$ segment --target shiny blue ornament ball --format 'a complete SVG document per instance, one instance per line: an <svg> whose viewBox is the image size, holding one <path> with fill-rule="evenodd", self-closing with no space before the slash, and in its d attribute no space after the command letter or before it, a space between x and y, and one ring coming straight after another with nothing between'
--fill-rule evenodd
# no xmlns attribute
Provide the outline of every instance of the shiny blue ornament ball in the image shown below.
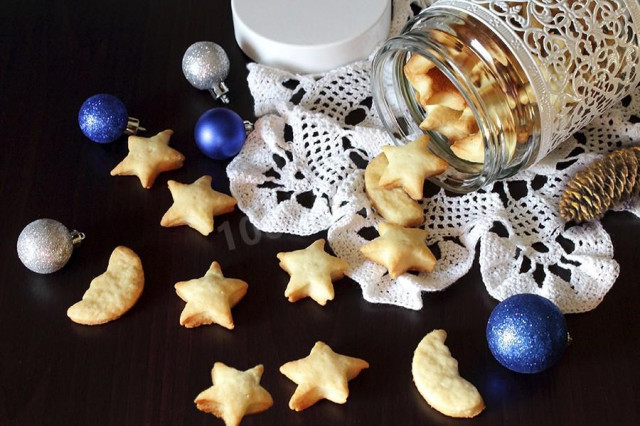
<svg viewBox="0 0 640 426"><path fill-rule="evenodd" d="M117 97L107 94L97 94L85 100L79 111L78 118L79 126L86 137L97 143L109 143L114 141L120 137L126 129L128 121L128 113L126 107Z"/></svg>
<svg viewBox="0 0 640 426"><path fill-rule="evenodd" d="M203 153L210 158L216 160L222 160L230 158L236 155L241 149L246 139L246 132L243 120L238 114L231 110L226 108L215 108L207 111L198 119L194 131L196 144Z"/></svg>
<svg viewBox="0 0 640 426"><path fill-rule="evenodd" d="M548 299L534 294L519 294L506 299L495 307L488 321L486 332L489 349L495 358L505 367L518 373L537 373L550 367L558 361L564 352L568 342L568 333L565 319L559 308Z"/></svg>

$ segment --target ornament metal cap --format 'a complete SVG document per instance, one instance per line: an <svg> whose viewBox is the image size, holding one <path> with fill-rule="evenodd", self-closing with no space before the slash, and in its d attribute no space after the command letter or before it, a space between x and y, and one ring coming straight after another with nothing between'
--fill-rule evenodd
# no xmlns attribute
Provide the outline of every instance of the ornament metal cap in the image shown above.
<svg viewBox="0 0 640 426"><path fill-rule="evenodd" d="M125 134L130 135L136 135L138 131L146 131L146 128L140 126L140 120L136 118L132 117L128 117L128 120L126 128L124 132Z"/></svg>
<svg viewBox="0 0 640 426"><path fill-rule="evenodd" d="M208 89L210 93L216 100L220 99L223 103L227 104L229 103L229 99L227 95L228 91L228 88L224 82L214 83L213 88Z"/></svg>
<svg viewBox="0 0 640 426"><path fill-rule="evenodd" d="M182 60L182 69L185 77L192 86L200 90L208 90L214 99L219 100L226 104L230 102L227 94L229 90L224 81L227 77L229 72L230 64L228 57L223 48L214 42L206 41L201 41L193 44L187 48Z"/></svg>
<svg viewBox="0 0 640 426"><path fill-rule="evenodd" d="M244 120L243 122L245 130L245 135L248 136L255 128L254 123L250 122L252 121Z"/></svg>

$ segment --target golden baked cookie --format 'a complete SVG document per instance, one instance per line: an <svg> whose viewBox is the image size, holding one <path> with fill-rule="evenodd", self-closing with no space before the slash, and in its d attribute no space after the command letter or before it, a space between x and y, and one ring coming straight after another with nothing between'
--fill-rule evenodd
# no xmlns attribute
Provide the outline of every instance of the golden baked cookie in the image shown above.
<svg viewBox="0 0 640 426"><path fill-rule="evenodd" d="M140 259L134 251L124 246L117 246L111 254L106 271L92 280L89 287L83 295L82 300L71 306L67 312L68 317L76 323L86 325L99 325L117 319L129 310L137 301L142 293L144 285L144 273Z"/></svg>
<svg viewBox="0 0 640 426"><path fill-rule="evenodd" d="M237 201L232 197L212 189L211 184L212 180L211 176L204 175L191 184L184 184L172 180L168 180L168 186L174 201L172 205L161 219L161 226L170 227L186 225L196 230L205 236L210 234L214 228L214 216L224 214L233 211Z"/></svg>
<svg viewBox="0 0 640 426"><path fill-rule="evenodd" d="M432 272L436 263L435 257L426 245L427 231L419 228L407 228L388 222L382 222L378 226L380 237L364 245L360 249L365 257L387 268L390 277L394 279L408 271Z"/></svg>
<svg viewBox="0 0 640 426"><path fill-rule="evenodd" d="M446 162L428 151L427 146L430 138L426 135L422 135L405 146L383 146L382 149L389 163L380 178L379 185L385 188L391 188L402 187L412 199L419 200L423 198L423 187L425 179L435 176L444 172L448 165Z"/></svg>
<svg viewBox="0 0 640 426"><path fill-rule="evenodd" d="M483 137L481 133L477 132L455 142L451 145L451 149L459 158L472 162L479 163L483 163L485 150Z"/></svg>
<svg viewBox="0 0 640 426"><path fill-rule="evenodd" d="M213 386L200 393L194 401L199 410L210 413L224 421L226 426L238 426L244 416L265 411L273 405L273 400L269 392L259 384L264 370L263 365L258 365L246 371L241 371L226 365L220 362L216 362L211 373Z"/></svg>
<svg viewBox="0 0 640 426"><path fill-rule="evenodd" d="M445 106L437 105L425 105L426 118L420 123L420 128L424 130L436 130L448 124L456 121L460 118L462 111L449 108Z"/></svg>
<svg viewBox="0 0 640 426"><path fill-rule="evenodd" d="M452 82L437 68L432 68L427 72L426 76L431 79L431 84L432 94L427 98L422 97L422 105L439 105L461 111L467 106L466 101Z"/></svg>
<svg viewBox="0 0 640 426"><path fill-rule="evenodd" d="M458 111L459 115L454 119L453 113L446 116L440 112L447 107L433 106L434 107L427 107L427 111L431 108L437 112L435 117L428 115L420 125L420 129L437 131L448 138L450 142L455 142L464 138L478 131L478 126L472 111L468 106L463 111ZM449 111L453 111L447 108Z"/></svg>
<svg viewBox="0 0 640 426"><path fill-rule="evenodd" d="M167 129L149 138L131 135L128 139L128 144L129 154L109 173L113 176L118 175L134 175L138 177L143 187L148 189L152 186L157 176L162 172L173 170L182 167L185 158L183 154L169 146L169 140L174 131Z"/></svg>
<svg viewBox="0 0 640 426"><path fill-rule="evenodd" d="M287 272L291 277L285 291L285 296L291 302L295 302L302 298L309 297L319 304L324 306L328 300L334 300L334 288L332 282L344 277L345 272L349 267L348 263L324 251L325 239L319 239L305 249L291 252L279 252L276 257L280 260L279 266Z"/></svg>
<svg viewBox="0 0 640 426"><path fill-rule="evenodd" d="M301 411L311 406L320 400L326 399L335 403L344 404L349 396L348 381L356 377L364 369L368 368L369 364L364 360L335 353L327 344L318 340L307 357L286 363L280 367L280 372L298 385L289 402L289 406L292 410Z"/></svg>
<svg viewBox="0 0 640 426"><path fill-rule="evenodd" d="M418 202L410 198L402 188L393 188L389 189L383 188L379 185L380 177L388 165L387 159L383 152L370 161L366 168L364 173L365 187L365 191L372 205L382 217L391 222L408 227L420 226L424 221L424 213L423 209Z"/></svg>
<svg viewBox="0 0 640 426"><path fill-rule="evenodd" d="M248 287L247 283L238 279L225 278L218 263L214 261L203 277L176 283L174 287L179 297L187 303L180 317L180 324L188 328L215 323L232 330L234 326L231 310L246 294Z"/></svg>
<svg viewBox="0 0 640 426"><path fill-rule="evenodd" d="M404 70L405 76L416 92L416 98L425 111L426 116L419 126L424 131L436 131L449 139L453 153L460 158L471 162L484 163L484 146L479 128L473 112L455 86L440 70L436 69L433 63L420 55L414 54L405 65ZM467 69L472 80L478 83L480 92L485 100L490 96L495 89L488 81L483 81L484 73L477 69L473 62L463 64L463 68ZM520 140L527 141L527 134L518 135Z"/></svg>
<svg viewBox="0 0 640 426"><path fill-rule="evenodd" d="M422 105L424 105L426 101L433 93L433 83L432 78L426 75L428 71L434 68L434 64L432 62L420 55L414 54L411 57L404 66L404 72L407 79L416 91L416 100Z"/></svg>
<svg viewBox="0 0 640 426"><path fill-rule="evenodd" d="M477 389L471 383L459 376L458 363L452 356L444 342L448 334L443 330L434 330L424 337L415 350L412 362L412 374L414 382L420 393L432 407L447 416L469 418L478 415L485 407L483 400Z"/></svg>

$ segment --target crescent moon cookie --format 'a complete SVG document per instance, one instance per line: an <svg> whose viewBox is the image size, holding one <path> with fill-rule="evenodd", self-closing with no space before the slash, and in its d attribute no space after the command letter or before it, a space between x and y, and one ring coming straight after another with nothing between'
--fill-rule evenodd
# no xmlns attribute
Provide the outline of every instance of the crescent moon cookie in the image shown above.
<svg viewBox="0 0 640 426"><path fill-rule="evenodd" d="M71 320L79 324L90 325L99 325L117 319L130 309L138 300L143 290L144 284L144 275L140 259L135 252L125 246L119 246L114 249L110 257L107 270L102 274L92 280L88 289L84 294L81 300L68 309L67 314Z"/></svg>
<svg viewBox="0 0 640 426"><path fill-rule="evenodd" d="M328 300L334 300L334 288L332 282L344 277L345 272L349 267L348 263L334 256L330 255L324 251L325 239L319 239L305 249L291 252L281 252L276 255L280 261L279 266L287 272L291 277L285 291L285 295L291 303L306 297L310 297L320 305L324 306Z"/></svg>
<svg viewBox="0 0 640 426"><path fill-rule="evenodd" d="M162 172L178 169L182 166L185 159L184 155L169 146L169 140L174 131L167 129L149 138L131 135L128 139L128 144L129 154L109 173L113 176L118 175L134 175L138 177L141 183L143 188L150 188L153 184L157 176Z"/></svg>
<svg viewBox="0 0 640 426"><path fill-rule="evenodd" d="M258 365L246 371L241 371L226 365L220 362L216 362L211 372L213 385L199 394L194 401L198 409L204 412L210 413L224 421L226 426L238 426L244 416L265 411L273 405L273 399L267 390L260 386L260 382L264 369L263 365Z"/></svg>
<svg viewBox="0 0 640 426"><path fill-rule="evenodd" d="M204 175L191 184L185 184L171 180L167 181L174 203L163 216L160 224L164 227L170 227L186 225L196 230L205 236L210 234L214 228L214 216L232 212L236 204L236 200L232 197L212 189L211 184L212 180L211 176Z"/></svg>
<svg viewBox="0 0 640 426"><path fill-rule="evenodd" d="M458 362L452 356L444 342L448 334L443 330L434 330L424 337L415 350L412 362L412 373L414 382L421 395L433 408L446 415L452 417L471 418L483 411L485 407L483 400L477 389L470 383L459 375Z"/></svg>
<svg viewBox="0 0 640 426"><path fill-rule="evenodd" d="M364 173L365 187L366 193L372 205L382 217L391 222L407 227L419 226L424 220L424 213L420 204L412 199L400 188L387 189L383 188L379 185L380 178L384 171L388 165L388 161L384 153L381 153L368 163Z"/></svg>
<svg viewBox="0 0 640 426"><path fill-rule="evenodd" d="M430 138L426 135L421 135L413 141L404 146L383 146L382 149L387 158L389 163L380 178L379 185L387 189L391 188L402 187L412 199L419 200L423 198L423 187L425 179L435 176L444 172L448 166L446 162L428 151L427 146Z"/></svg>
<svg viewBox="0 0 640 426"><path fill-rule="evenodd" d="M432 272L436 264L436 258L426 245L427 231L417 228L407 228L388 222L381 222L378 226L380 237L364 245L360 249L365 257L387 268L390 276L393 280L408 271Z"/></svg>
<svg viewBox="0 0 640 426"><path fill-rule="evenodd" d="M215 323L232 330L234 326L231 310L245 295L249 285L241 280L224 277L219 264L214 261L203 277L176 283L175 290L179 297L187 303L180 317L180 324L188 328Z"/></svg>
<svg viewBox="0 0 640 426"><path fill-rule="evenodd" d="M286 363L280 367L280 372L298 385L289 402L290 410L301 411L313 405L322 399L326 399L339 404L344 404L349 396L348 381L358 376L361 371L369 367L368 363L361 359L347 356L336 353L325 343L318 340L307 357Z"/></svg>

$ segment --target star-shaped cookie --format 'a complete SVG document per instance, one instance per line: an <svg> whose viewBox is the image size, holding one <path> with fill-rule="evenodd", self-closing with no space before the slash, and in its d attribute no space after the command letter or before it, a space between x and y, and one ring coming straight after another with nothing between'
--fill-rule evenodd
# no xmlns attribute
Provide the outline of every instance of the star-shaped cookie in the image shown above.
<svg viewBox="0 0 640 426"><path fill-rule="evenodd" d="M273 405L273 400L268 391L259 385L264 369L263 365L258 365L246 371L241 371L228 366L220 362L216 362L212 370L212 378L213 386L200 393L194 401L199 410L212 414L224 420L226 426L238 426L244 416L265 411Z"/></svg>
<svg viewBox="0 0 640 426"><path fill-rule="evenodd" d="M387 268L390 276L394 279L410 270L415 271L430 272L434 269L436 262L435 257L426 245L427 231L417 228L407 228L388 222L383 222L378 225L380 237L362 246L360 250L367 258Z"/></svg>
<svg viewBox="0 0 640 426"><path fill-rule="evenodd" d="M184 155L169 146L169 140L174 131L167 129L150 138L146 138L138 136L129 136L128 141L129 154L109 173L113 176L118 175L125 175L129 176L134 175L138 177L143 187L148 189L152 186L157 176L162 172L178 169L182 166L185 159Z"/></svg>
<svg viewBox="0 0 640 426"><path fill-rule="evenodd" d="M335 353L327 344L318 340L307 357L286 363L280 367L280 372L298 385L289 402L289 406L292 410L301 411L311 406L322 399L327 399L335 403L344 404L349 394L348 381L354 378L364 369L369 367L368 363L364 360Z"/></svg>
<svg viewBox="0 0 640 426"><path fill-rule="evenodd" d="M247 291L248 283L238 279L225 278L218 263L214 261L203 277L176 283L175 288L179 297L187 303L180 317L180 324L188 328L215 323L229 329L234 329L234 324L230 309L244 297Z"/></svg>
<svg viewBox="0 0 640 426"><path fill-rule="evenodd" d="M319 304L324 306L328 300L334 300L334 288L332 282L344 277L345 272L349 266L347 262L330 255L324 251L325 239L319 239L305 249L291 252L282 252L277 254L281 268L288 272L291 277L285 291L285 296L291 302L295 302L301 298L310 297Z"/></svg>
<svg viewBox="0 0 640 426"><path fill-rule="evenodd" d="M232 212L237 201L232 197L214 190L211 186L212 177L205 175L191 184L183 184L169 179L168 184L174 203L164 215L161 220L161 226L168 227L187 225L204 235L208 235L214 230L214 216Z"/></svg>
<svg viewBox="0 0 640 426"><path fill-rule="evenodd" d="M422 135L405 146L384 146L382 149L387 158L389 163L382 175L379 182L380 186L388 188L402 187L409 196L415 200L420 200L423 196L423 187L425 179L435 176L444 172L448 165L446 162L428 151L427 146L430 138L426 135Z"/></svg>

